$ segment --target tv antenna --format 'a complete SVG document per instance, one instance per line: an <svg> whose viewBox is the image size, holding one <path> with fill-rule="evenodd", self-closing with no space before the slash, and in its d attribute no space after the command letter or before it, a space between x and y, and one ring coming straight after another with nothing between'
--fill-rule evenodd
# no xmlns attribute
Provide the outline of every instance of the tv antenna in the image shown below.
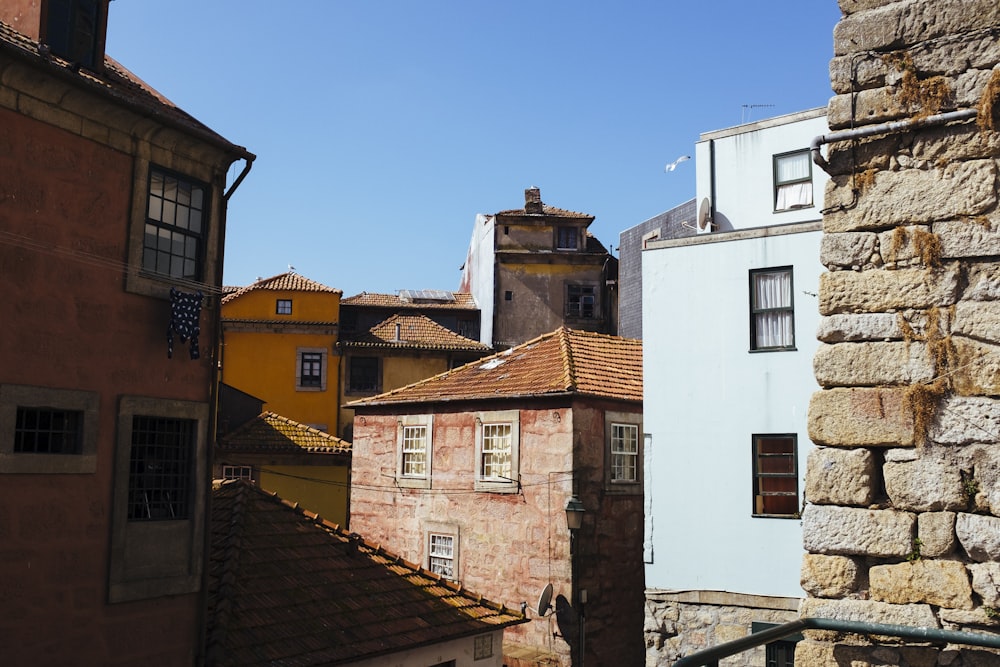
<svg viewBox="0 0 1000 667"><path fill-rule="evenodd" d="M773 108L775 104L743 104L742 107L741 120L741 124L749 122L754 109Z"/></svg>

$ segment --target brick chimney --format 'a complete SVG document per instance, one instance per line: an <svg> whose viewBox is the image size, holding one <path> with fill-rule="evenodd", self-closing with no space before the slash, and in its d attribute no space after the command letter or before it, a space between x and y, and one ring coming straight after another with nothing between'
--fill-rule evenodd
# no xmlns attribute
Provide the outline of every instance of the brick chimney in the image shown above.
<svg viewBox="0 0 1000 667"><path fill-rule="evenodd" d="M0 4L0 19L24 35L47 46L52 54L92 71L97 71L103 68L109 0L3 0Z"/></svg>
<svg viewBox="0 0 1000 667"><path fill-rule="evenodd" d="M540 194L540 188L533 186L525 190L525 212L531 214L541 214L543 211L543 206Z"/></svg>

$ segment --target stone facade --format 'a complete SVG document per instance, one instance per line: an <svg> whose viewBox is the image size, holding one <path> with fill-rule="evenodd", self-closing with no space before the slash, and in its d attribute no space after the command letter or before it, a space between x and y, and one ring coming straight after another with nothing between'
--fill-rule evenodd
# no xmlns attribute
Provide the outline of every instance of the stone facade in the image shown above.
<svg viewBox="0 0 1000 667"><path fill-rule="evenodd" d="M904 121L962 109L978 109L978 118L833 142L827 148L832 181L827 189L819 305L822 318L814 367L821 389L810 402L810 437L819 447L808 462L802 582L808 595L801 615L992 633L1000 626L1000 481L1000 212L997 208L997 175L1000 153L1000 6L993 0L839 0L844 16L836 28L829 124L835 130L889 121ZM984 650L953 646L890 647L863 637L838 637L816 631L800 644L795 661L811 665L995 665L1000 658Z"/></svg>

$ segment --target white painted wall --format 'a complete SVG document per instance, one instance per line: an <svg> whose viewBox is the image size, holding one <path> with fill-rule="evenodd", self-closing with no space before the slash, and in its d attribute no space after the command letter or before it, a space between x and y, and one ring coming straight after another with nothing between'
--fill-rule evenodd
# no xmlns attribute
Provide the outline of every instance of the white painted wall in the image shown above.
<svg viewBox="0 0 1000 667"><path fill-rule="evenodd" d="M495 219L493 215L477 214L464 266L460 290L471 292L480 311L480 342L492 348L493 338L495 286Z"/></svg>
<svg viewBox="0 0 1000 667"><path fill-rule="evenodd" d="M716 590L763 595L800 596L799 575L802 553L800 520L752 517L752 434L797 432L801 498L806 458L812 446L807 433L807 405L817 387L812 369L818 313L817 301L821 231L769 236L760 230L652 243L642 257L645 423L650 442L647 494L647 555L646 584L648 588ZM792 265L797 351L749 353L749 270ZM722 239L753 235L757 238Z"/></svg>
<svg viewBox="0 0 1000 667"><path fill-rule="evenodd" d="M773 159L775 155L809 148L813 137L829 132L823 107L702 134L695 148L696 166L696 195L699 206L704 199L711 197L713 174L711 154L714 149L715 213L720 231L786 224L819 219L828 175L812 164L813 194L813 207L774 212L774 186Z"/></svg>

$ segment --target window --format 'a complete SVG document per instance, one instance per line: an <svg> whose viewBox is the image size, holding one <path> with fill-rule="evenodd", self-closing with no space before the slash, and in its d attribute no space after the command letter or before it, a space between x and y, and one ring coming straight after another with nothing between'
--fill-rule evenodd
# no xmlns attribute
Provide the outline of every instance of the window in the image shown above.
<svg viewBox="0 0 1000 667"><path fill-rule="evenodd" d="M475 637L474 644L474 660L478 660L493 657L493 634L483 634Z"/></svg>
<svg viewBox="0 0 1000 667"><path fill-rule="evenodd" d="M6 384L0 386L0 473L91 473L96 471L97 428L99 399L97 393L91 392Z"/></svg>
<svg viewBox="0 0 1000 667"><path fill-rule="evenodd" d="M402 487L411 488L430 488L432 465L432 430L433 420L432 415L407 415L400 418L397 436L397 484Z"/></svg>
<svg viewBox="0 0 1000 667"><path fill-rule="evenodd" d="M128 494L128 520L169 520L190 518L191 506L192 474L192 460L197 424L196 420L137 415L133 417Z"/></svg>
<svg viewBox="0 0 1000 667"><path fill-rule="evenodd" d="M276 314L285 315L292 315L292 299L278 299L276 302Z"/></svg>
<svg viewBox="0 0 1000 667"><path fill-rule="evenodd" d="M638 479L638 426L634 424L622 424L612 423L611 428L611 482L635 483Z"/></svg>
<svg viewBox="0 0 1000 667"><path fill-rule="evenodd" d="M775 211L783 211L809 207L813 206L813 195L810 153L808 149L774 156L774 176L775 192L774 207Z"/></svg>
<svg viewBox="0 0 1000 667"><path fill-rule="evenodd" d="M513 296L513 292L511 290L507 290L506 292L505 290L504 297L505 301L511 301Z"/></svg>
<svg viewBox="0 0 1000 667"><path fill-rule="evenodd" d="M750 271L751 309L751 350L785 350L794 349L794 319L792 271L791 266L781 268Z"/></svg>
<svg viewBox="0 0 1000 667"><path fill-rule="evenodd" d="M765 667L794 667L794 655L797 642L802 641L804 636L800 633L796 633L779 640L765 644ZM777 624L764 622L752 621L750 631L754 634L777 627Z"/></svg>
<svg viewBox="0 0 1000 667"><path fill-rule="evenodd" d="M793 434L766 434L753 436L753 491L754 497L753 514L759 516L798 517L800 512L798 492L797 449L797 436Z"/></svg>
<svg viewBox="0 0 1000 667"><path fill-rule="evenodd" d="M579 234L578 228L569 226L561 226L556 228L556 248L562 250L577 250Z"/></svg>
<svg viewBox="0 0 1000 667"><path fill-rule="evenodd" d="M99 32L101 24L100 12L101 8L98 0L48 0L45 6L45 36L43 41L48 44L54 54L89 69L95 69L95 65L99 65Z"/></svg>
<svg viewBox="0 0 1000 667"><path fill-rule="evenodd" d="M566 287L566 315L569 317L589 319L595 318L597 314L596 309L596 287L592 285L568 284Z"/></svg>
<svg viewBox="0 0 1000 667"><path fill-rule="evenodd" d="M477 464L475 488L481 491L514 492L518 491L519 421L519 414L517 410L505 411L477 413L476 445Z"/></svg>
<svg viewBox="0 0 1000 667"><path fill-rule="evenodd" d="M349 367L348 391L357 392L378 392L380 387L380 365L378 357L350 357Z"/></svg>
<svg viewBox="0 0 1000 667"><path fill-rule="evenodd" d="M203 247L207 217L207 186L156 167L151 167L142 260L143 270L173 278L202 280Z"/></svg>
<svg viewBox="0 0 1000 667"><path fill-rule="evenodd" d="M432 572L446 578L455 579L455 536L449 535L430 533L428 552L429 556L428 569Z"/></svg>
<svg viewBox="0 0 1000 667"><path fill-rule="evenodd" d="M113 481L108 599L112 603L197 592L201 588L205 541L205 526L208 486L199 482L209 475L208 427L209 413L208 403L122 395L119 400L114 462L110 477Z"/></svg>
<svg viewBox="0 0 1000 667"><path fill-rule="evenodd" d="M607 493L638 494L642 493L643 467L642 457L643 453L640 442L642 434L641 414L617 411L607 411L604 416L605 454L604 458L605 462L604 485Z"/></svg>
<svg viewBox="0 0 1000 667"><path fill-rule="evenodd" d="M241 479L253 482L253 470L252 466L223 465L222 470L222 479L231 480Z"/></svg>
<svg viewBox="0 0 1000 667"><path fill-rule="evenodd" d="M326 391L327 363L327 353L325 348L297 348L296 355L296 391Z"/></svg>

